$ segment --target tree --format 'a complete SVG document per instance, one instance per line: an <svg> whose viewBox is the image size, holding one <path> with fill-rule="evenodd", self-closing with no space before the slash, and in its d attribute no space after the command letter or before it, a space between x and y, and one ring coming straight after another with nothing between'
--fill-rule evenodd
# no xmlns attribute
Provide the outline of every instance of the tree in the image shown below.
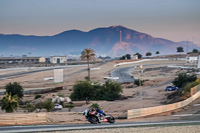
<svg viewBox="0 0 200 133"><path fill-rule="evenodd" d="M131 55L129 54L127 54L121 57L120 56L120 60L131 59Z"/></svg>
<svg viewBox="0 0 200 133"><path fill-rule="evenodd" d="M157 55L161 53L158 51L157 50L155 54L157 54Z"/></svg>
<svg viewBox="0 0 200 133"><path fill-rule="evenodd" d="M101 111L101 109L98 103L94 103L90 106L90 109L96 108L94 109L100 109Z"/></svg>
<svg viewBox="0 0 200 133"><path fill-rule="evenodd" d="M87 59L88 69L88 80L90 80L90 65L89 67L90 61L91 59L95 59L95 51L90 48L86 49L84 49L81 53L81 60L83 60Z"/></svg>
<svg viewBox="0 0 200 133"><path fill-rule="evenodd" d="M17 95L12 96L10 92L9 96L7 92L5 97L3 97L2 101L2 105L1 109L7 111L5 112L10 113L14 112L14 110L17 110L18 106L18 99Z"/></svg>
<svg viewBox="0 0 200 133"><path fill-rule="evenodd" d="M147 56L151 56L153 54L151 52L147 52L146 55Z"/></svg>
<svg viewBox="0 0 200 133"><path fill-rule="evenodd" d="M177 52L181 52L179 53L184 52L183 47L177 47Z"/></svg>
<svg viewBox="0 0 200 133"><path fill-rule="evenodd" d="M119 83L118 83L114 81L109 80L107 81L106 81L101 90L101 93L105 93L104 94L102 97L103 100L106 100L111 101L119 99L121 97L120 93L124 92L122 90L122 88Z"/></svg>
<svg viewBox="0 0 200 133"><path fill-rule="evenodd" d="M138 55L138 59L141 59L142 57L143 56L139 53L134 54L137 55Z"/></svg>
<svg viewBox="0 0 200 133"><path fill-rule="evenodd" d="M98 58L106 60L104 59L110 59L112 58L108 56L104 57L100 56Z"/></svg>
<svg viewBox="0 0 200 133"><path fill-rule="evenodd" d="M129 54L124 55L126 56L126 59L131 59L131 55Z"/></svg>
<svg viewBox="0 0 200 133"><path fill-rule="evenodd" d="M85 81L78 81L73 87L73 92L70 97L73 101L80 100L84 100L88 97L92 100L106 100L111 101L119 99L121 97L120 93L122 92L122 89L119 83L112 81L108 80L103 86L96 82L87 81L87 80Z"/></svg>
<svg viewBox="0 0 200 133"><path fill-rule="evenodd" d="M87 81L77 81L76 83L73 87L73 92L70 97L72 100L85 100L86 97L89 97L91 99L94 94L94 91L93 86L91 82L86 80Z"/></svg>
<svg viewBox="0 0 200 133"><path fill-rule="evenodd" d="M121 58L120 56L120 60L125 60L126 58L126 56L122 56Z"/></svg>
<svg viewBox="0 0 200 133"><path fill-rule="evenodd" d="M174 85L180 88L185 86L187 83L195 81L197 78L195 74L189 75L186 73L182 73L178 74L178 77L174 79L173 83L172 81L173 85Z"/></svg>
<svg viewBox="0 0 200 133"><path fill-rule="evenodd" d="M12 82L8 83L5 87L6 91L6 93L11 94L11 96L17 95L19 97L17 98L22 98L23 96L23 89L21 85L19 84L21 83L16 82L10 83Z"/></svg>
<svg viewBox="0 0 200 133"><path fill-rule="evenodd" d="M193 49L192 53L198 53L199 52L198 49Z"/></svg>

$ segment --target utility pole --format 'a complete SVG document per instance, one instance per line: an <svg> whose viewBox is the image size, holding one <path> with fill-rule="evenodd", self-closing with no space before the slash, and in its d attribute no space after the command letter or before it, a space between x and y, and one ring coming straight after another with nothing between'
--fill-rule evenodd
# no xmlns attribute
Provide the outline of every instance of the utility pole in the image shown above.
<svg viewBox="0 0 200 133"><path fill-rule="evenodd" d="M120 44L122 40L121 30L120 31Z"/></svg>
<svg viewBox="0 0 200 133"><path fill-rule="evenodd" d="M187 38L186 47L186 51L187 53L185 54L188 54L188 40Z"/></svg>

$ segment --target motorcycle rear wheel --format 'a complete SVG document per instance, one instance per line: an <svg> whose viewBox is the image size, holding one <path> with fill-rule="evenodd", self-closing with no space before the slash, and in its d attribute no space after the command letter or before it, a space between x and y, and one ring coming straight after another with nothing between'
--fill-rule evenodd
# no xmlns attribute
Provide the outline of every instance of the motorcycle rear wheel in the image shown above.
<svg viewBox="0 0 200 133"><path fill-rule="evenodd" d="M92 124L97 124L98 122L98 118L94 116L90 116L89 118L88 116L88 121Z"/></svg>

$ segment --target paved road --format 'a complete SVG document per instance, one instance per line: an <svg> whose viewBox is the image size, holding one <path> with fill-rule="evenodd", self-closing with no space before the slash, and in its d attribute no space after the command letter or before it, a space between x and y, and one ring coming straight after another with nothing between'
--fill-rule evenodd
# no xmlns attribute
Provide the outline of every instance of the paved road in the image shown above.
<svg viewBox="0 0 200 133"><path fill-rule="evenodd" d="M110 128L128 127L149 126L153 126L166 125L185 124L200 124L200 121L198 120L196 121L172 121L154 122L143 122L119 123L111 124L107 123L103 124L85 124L67 125L43 125L25 126L4 126L0 127L0 132L3 133L8 133L25 132L29 132L54 131L64 131L69 130L86 129L93 129Z"/></svg>
<svg viewBox="0 0 200 133"><path fill-rule="evenodd" d="M61 66L53 67L47 68L49 67L44 68L40 69L42 68L36 68L41 70L34 70L30 69L31 71L16 73L17 74L12 74L0 75L0 80L4 79L13 78L11 77L16 77L28 74L35 73L39 72L53 70L54 69L65 68L70 67L74 67L87 66L85 65L68 65L70 66L66 65L68 66Z"/></svg>
<svg viewBox="0 0 200 133"><path fill-rule="evenodd" d="M119 80L117 82L121 83L132 82L134 81L134 75L132 75L130 71L136 67L134 66L139 66L137 65L133 65L131 66L125 67L116 69L112 71L111 72L111 77L119 77ZM156 67L165 65L167 66L172 64L150 64L148 65L143 65L143 67L152 66L156 66Z"/></svg>
<svg viewBox="0 0 200 133"><path fill-rule="evenodd" d="M74 67L78 67L87 66L87 64L83 65L69 65L63 66L47 67L42 67L32 68L32 69L28 68L23 68L22 69L27 70L27 72L22 72L14 74L12 74L0 75L0 80L6 79L10 78L17 77L28 74L36 73L38 72L47 71L55 69L64 68ZM87 71L87 69L84 69L77 71L69 75L67 76L69 76L82 72ZM106 62L102 62L104 63L99 63L96 67L104 65ZM22 68L10 68L10 69L7 70L15 70L20 69ZM32 70L34 69L41 69L39 70ZM32 71L28 71L29 69L31 70Z"/></svg>
<svg viewBox="0 0 200 133"><path fill-rule="evenodd" d="M133 82L134 80L133 76L131 75L130 70L134 68L133 66L129 66L129 67L120 68L112 71L111 73L111 77L119 77L118 83L119 82L120 83L129 82Z"/></svg>

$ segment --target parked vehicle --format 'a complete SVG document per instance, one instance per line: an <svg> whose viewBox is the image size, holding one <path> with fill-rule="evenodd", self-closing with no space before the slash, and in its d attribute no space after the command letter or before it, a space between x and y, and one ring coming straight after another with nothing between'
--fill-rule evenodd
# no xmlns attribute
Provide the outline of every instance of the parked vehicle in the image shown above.
<svg viewBox="0 0 200 133"><path fill-rule="evenodd" d="M84 114L86 118L90 123L95 124L103 122L115 123L115 118L113 116L109 115L105 115L105 116L102 114L101 114L95 110L96 111L88 110L84 110L83 112L83 116Z"/></svg>
<svg viewBox="0 0 200 133"><path fill-rule="evenodd" d="M56 110L61 110L63 108L62 105L58 104L55 104L54 109L53 107L54 112Z"/></svg>
<svg viewBox="0 0 200 133"><path fill-rule="evenodd" d="M167 86L165 90L166 91L174 91L179 89L179 87L173 86Z"/></svg>

